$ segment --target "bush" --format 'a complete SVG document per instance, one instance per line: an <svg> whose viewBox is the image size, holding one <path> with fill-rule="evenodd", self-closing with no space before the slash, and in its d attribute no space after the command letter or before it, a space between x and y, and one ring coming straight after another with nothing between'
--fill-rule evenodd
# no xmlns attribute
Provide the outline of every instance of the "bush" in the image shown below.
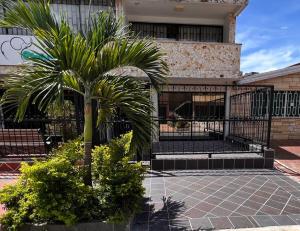
<svg viewBox="0 0 300 231"><path fill-rule="evenodd" d="M8 186L0 191L0 202L6 206L7 211L0 220L0 223L8 230L18 230L23 224L28 223L40 224L43 223L60 223L70 225L80 222L96 220L100 221L123 222L125 221L138 210L141 201L143 197L144 189L142 185L144 169L139 163L132 164L128 162L132 156L130 149L130 145L132 134L128 133L120 138L112 140L110 144L98 147L93 150L93 168L94 188L84 185L83 180L83 169L79 163L83 156L83 142L79 139L66 143L53 152L50 159L43 161L37 161L32 165L23 163L21 169L21 177L15 185Z"/></svg>
<svg viewBox="0 0 300 231"><path fill-rule="evenodd" d="M49 160L36 162L31 166L25 163L22 164L21 171L21 176L16 185L5 187L0 193L0 203L4 204L8 210L0 221L7 230L17 230L25 223L63 223L69 225L73 224L79 221L86 221L96 219L103 219L103 215L95 191L90 187L84 185L82 178L83 173L81 169L75 165L76 160L81 157L83 152L80 141L66 143L55 152L56 155Z"/></svg>
<svg viewBox="0 0 300 231"><path fill-rule="evenodd" d="M121 138L112 140L109 145L97 147L93 150L93 175L95 187L99 190L99 200L101 200L103 208L105 208L107 215L109 221L119 223L127 220L139 209L143 198L144 190L142 183L145 170L141 164L142 163L130 163L133 154L130 149L130 144L132 136L132 132L122 136Z"/></svg>

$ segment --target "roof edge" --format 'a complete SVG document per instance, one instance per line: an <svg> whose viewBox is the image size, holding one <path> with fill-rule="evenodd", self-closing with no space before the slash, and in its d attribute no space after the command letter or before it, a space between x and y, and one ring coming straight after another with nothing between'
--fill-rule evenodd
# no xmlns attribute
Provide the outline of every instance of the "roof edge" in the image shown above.
<svg viewBox="0 0 300 231"><path fill-rule="evenodd" d="M281 69L280 69L273 71L257 74L245 77L237 82L239 84L247 84L265 80L271 79L288 75L298 73L300 73L300 66L292 66Z"/></svg>

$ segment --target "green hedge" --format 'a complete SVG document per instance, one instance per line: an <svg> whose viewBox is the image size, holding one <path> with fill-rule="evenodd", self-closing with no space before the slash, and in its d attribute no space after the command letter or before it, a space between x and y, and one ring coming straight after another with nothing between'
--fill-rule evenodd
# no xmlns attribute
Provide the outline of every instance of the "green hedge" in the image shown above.
<svg viewBox="0 0 300 231"><path fill-rule="evenodd" d="M7 211L1 219L0 222L7 230L18 230L24 223L59 223L70 225L77 223L96 220L100 221L123 222L125 221L138 210L144 191L142 184L144 169L140 164L129 164L130 154L129 150L131 139L131 132L118 139L112 140L110 144L105 146L96 147L93 152L93 175L94 187L84 186L83 179L83 169L80 163L83 156L83 145L81 140L75 140L67 143L53 152L53 156L49 159L44 161L37 161L31 165L23 163L21 169L21 177L15 185L8 186L0 191L0 202L6 206Z"/></svg>

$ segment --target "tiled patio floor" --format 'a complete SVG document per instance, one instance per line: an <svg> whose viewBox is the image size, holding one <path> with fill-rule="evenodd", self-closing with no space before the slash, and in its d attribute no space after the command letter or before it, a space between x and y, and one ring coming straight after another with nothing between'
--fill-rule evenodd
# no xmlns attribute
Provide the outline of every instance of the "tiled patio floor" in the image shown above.
<svg viewBox="0 0 300 231"><path fill-rule="evenodd" d="M228 171L198 170L197 171L163 172L165 173L154 172L150 172L147 176L144 183L146 188L146 197L143 212L136 216L132 229L134 231L196 230L207 230L233 228L244 228L287 225L300 225L300 184L299 184L276 170L232 170Z"/></svg>

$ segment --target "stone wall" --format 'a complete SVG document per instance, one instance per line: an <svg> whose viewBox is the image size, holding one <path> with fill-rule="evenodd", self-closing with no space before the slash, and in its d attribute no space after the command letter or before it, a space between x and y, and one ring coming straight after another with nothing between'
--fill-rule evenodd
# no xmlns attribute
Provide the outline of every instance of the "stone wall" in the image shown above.
<svg viewBox="0 0 300 231"><path fill-rule="evenodd" d="M168 63L170 70L169 77L183 77L206 78L240 78L240 57L241 45L237 44L217 43L188 42L168 41L164 40L157 42L162 51L166 53L166 62Z"/></svg>
<svg viewBox="0 0 300 231"><path fill-rule="evenodd" d="M300 139L300 118L291 117L291 118L285 117L287 118L281 117L273 117L272 121L271 138L273 140L293 140ZM258 81L254 84L259 85L274 85L274 90L291 91L300 91L300 73L298 74L289 75L282 77L274 78L267 80Z"/></svg>

